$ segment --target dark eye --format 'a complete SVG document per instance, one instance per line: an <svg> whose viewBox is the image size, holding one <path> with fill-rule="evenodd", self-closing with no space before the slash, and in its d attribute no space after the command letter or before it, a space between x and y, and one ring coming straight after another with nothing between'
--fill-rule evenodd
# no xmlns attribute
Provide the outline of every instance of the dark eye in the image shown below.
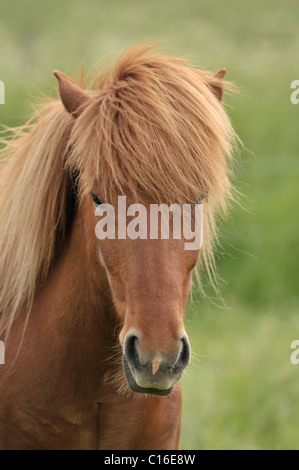
<svg viewBox="0 0 299 470"><path fill-rule="evenodd" d="M93 193L90 193L91 198L92 197L94 205L97 206L102 204L102 203L98 197Z"/></svg>

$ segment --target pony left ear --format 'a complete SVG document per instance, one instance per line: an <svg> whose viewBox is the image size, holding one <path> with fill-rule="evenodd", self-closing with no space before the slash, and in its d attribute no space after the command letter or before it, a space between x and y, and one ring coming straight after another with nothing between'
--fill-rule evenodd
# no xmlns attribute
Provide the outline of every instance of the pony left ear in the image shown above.
<svg viewBox="0 0 299 470"><path fill-rule="evenodd" d="M219 101L221 102L223 98L224 88L222 82L227 72L225 68L221 68L213 77L220 81L220 84L218 85L212 85L211 87L213 91L213 92Z"/></svg>
<svg viewBox="0 0 299 470"><path fill-rule="evenodd" d="M58 81L59 87L59 93L63 104L66 110L76 119L82 112L82 106L91 99L87 92L83 90L77 85L73 81L73 80L63 73L56 70L53 72Z"/></svg>

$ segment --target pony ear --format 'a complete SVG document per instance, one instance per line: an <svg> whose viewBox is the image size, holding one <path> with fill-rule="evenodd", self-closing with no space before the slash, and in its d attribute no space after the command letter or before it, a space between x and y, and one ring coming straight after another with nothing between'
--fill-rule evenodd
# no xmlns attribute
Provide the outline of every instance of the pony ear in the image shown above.
<svg viewBox="0 0 299 470"><path fill-rule="evenodd" d="M216 86L216 85L211 86L213 92L219 101L221 102L223 98L224 89L223 84L220 83L220 84ZM213 77L222 82L227 72L225 68L221 68Z"/></svg>
<svg viewBox="0 0 299 470"><path fill-rule="evenodd" d="M87 92L83 90L77 85L68 76L61 72L56 70L53 72L58 81L59 87L59 93L63 104L66 110L75 118L76 118L81 114L82 110L82 105L91 99Z"/></svg>

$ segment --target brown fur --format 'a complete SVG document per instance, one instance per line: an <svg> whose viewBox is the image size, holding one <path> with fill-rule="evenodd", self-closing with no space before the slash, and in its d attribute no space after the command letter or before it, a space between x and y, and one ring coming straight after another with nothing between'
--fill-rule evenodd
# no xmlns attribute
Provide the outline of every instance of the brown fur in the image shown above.
<svg viewBox="0 0 299 470"><path fill-rule="evenodd" d="M225 208L227 198L231 197L228 166L234 134L222 105L223 73L215 76L192 68L179 59L151 52L150 47L142 45L124 54L112 69L103 69L94 83L93 91L83 90L57 71L63 104L59 101L48 102L36 122L24 127L2 151L2 157L9 160L0 176L0 338L6 338L6 365L0 368L0 447L4 449L173 449L178 447L180 426L181 398L179 386L167 397L137 395L127 391L120 364L121 352L118 340L134 327L139 329L146 352L171 354L180 331L184 330L183 313L189 293L192 272L199 252L185 252L181 240L97 240L94 231L96 221L93 204L88 194L91 190L103 201L113 203L118 194L127 194L129 201L193 203L205 197L205 224L206 230L204 259L213 271L212 243L215 236L215 210ZM74 215L71 197L73 172L79 174L79 204Z"/></svg>

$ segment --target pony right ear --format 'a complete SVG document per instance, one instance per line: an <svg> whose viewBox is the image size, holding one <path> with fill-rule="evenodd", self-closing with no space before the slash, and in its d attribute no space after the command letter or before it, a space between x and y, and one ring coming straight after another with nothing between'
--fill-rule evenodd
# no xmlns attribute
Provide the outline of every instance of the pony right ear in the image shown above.
<svg viewBox="0 0 299 470"><path fill-rule="evenodd" d="M66 110L75 118L76 118L81 114L83 105L88 102L90 98L89 94L73 82L73 80L63 73L56 70L53 72L58 81L59 87L59 93L63 104Z"/></svg>
<svg viewBox="0 0 299 470"><path fill-rule="evenodd" d="M216 78L220 83L216 85L212 85L212 89L214 94L219 101L222 102L224 90L223 81L226 74L226 70L225 68L221 68L214 76L214 78Z"/></svg>

